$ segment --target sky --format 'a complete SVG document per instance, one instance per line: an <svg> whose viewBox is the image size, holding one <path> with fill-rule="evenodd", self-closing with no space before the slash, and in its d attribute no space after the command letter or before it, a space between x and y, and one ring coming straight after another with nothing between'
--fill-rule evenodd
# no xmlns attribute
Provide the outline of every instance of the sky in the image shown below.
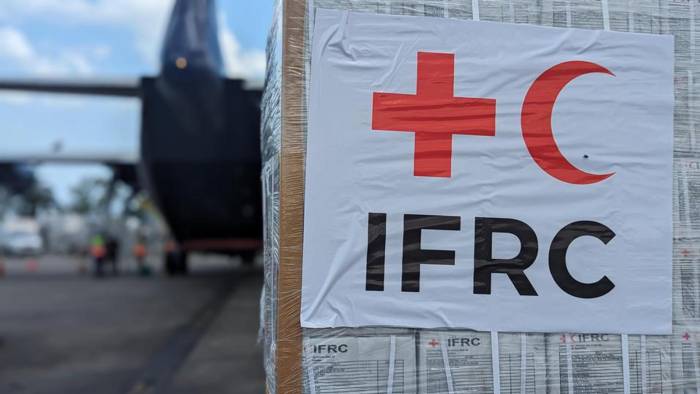
<svg viewBox="0 0 700 394"><path fill-rule="evenodd" d="M163 35L174 0L0 0L0 79L23 78L70 79L129 79L156 74L159 69L158 58ZM101 155L138 156L139 145L140 104L138 100L15 93L0 93L0 132L3 137L0 144L0 157L28 156L48 153L58 146L66 153ZM220 39L228 76L246 79L259 86L264 75L266 35L272 16L273 0L218 0ZM40 179L53 188L59 200L65 200L72 185L87 175L105 175L109 172L98 166L41 166L38 172Z"/></svg>

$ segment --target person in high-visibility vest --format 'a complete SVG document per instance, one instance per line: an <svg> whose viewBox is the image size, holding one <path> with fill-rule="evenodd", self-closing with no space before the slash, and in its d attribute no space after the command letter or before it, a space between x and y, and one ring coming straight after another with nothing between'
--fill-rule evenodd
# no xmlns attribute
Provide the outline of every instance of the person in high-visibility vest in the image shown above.
<svg viewBox="0 0 700 394"><path fill-rule="evenodd" d="M145 244L145 240L140 236L134 245L132 252L138 266L139 271L141 275L149 275L149 270L146 264L147 249Z"/></svg>
<svg viewBox="0 0 700 394"><path fill-rule="evenodd" d="M97 234L92 237L90 244L90 253L93 259L95 267L95 274L99 277L103 275L103 269L104 261L106 254L106 248L105 244L104 239L101 234Z"/></svg>

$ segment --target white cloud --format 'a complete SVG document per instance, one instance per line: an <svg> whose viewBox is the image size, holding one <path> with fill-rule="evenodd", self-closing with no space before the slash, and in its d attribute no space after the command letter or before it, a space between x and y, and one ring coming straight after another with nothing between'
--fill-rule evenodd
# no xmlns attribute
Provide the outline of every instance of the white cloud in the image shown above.
<svg viewBox="0 0 700 394"><path fill-rule="evenodd" d="M0 27L0 60L9 68L14 68L21 71L26 76L53 77L74 76L88 76L94 74L94 68L90 61L79 51L67 49L60 50L52 54L48 54L38 51L28 38L19 30L12 27ZM35 95L21 92L1 92L0 97L0 102L7 104L21 106L38 102L47 103L51 106L59 105L73 107L79 107L85 103L83 98L55 100L44 97L39 101Z"/></svg>
<svg viewBox="0 0 700 394"><path fill-rule="evenodd" d="M22 18L45 18L54 23L78 23L103 26L109 25L125 28L134 36L136 47L147 62L157 70L158 55L163 35L174 0L0 0L0 19L15 20ZM235 35L228 27L223 11L219 15L219 36L227 74L232 77L249 79L258 82L264 80L265 64L265 51L243 49ZM76 68L85 70L87 64L77 59L73 64Z"/></svg>
<svg viewBox="0 0 700 394"><path fill-rule="evenodd" d="M22 32L16 29L9 27L0 28L0 57L11 62L32 74L36 74L44 76L49 75L62 75L75 73L81 75L92 74L93 68L89 61L82 54L68 50L61 51L53 57L38 52Z"/></svg>
<svg viewBox="0 0 700 394"><path fill-rule="evenodd" d="M27 61L33 59L35 55L34 51L31 45L23 34L17 30L9 27L2 27L0 30L0 56L5 57L19 61Z"/></svg>
<svg viewBox="0 0 700 394"><path fill-rule="evenodd" d="M44 18L54 23L78 23L100 26L117 26L128 29L135 39L136 46L146 61L153 65L157 64L157 56L165 26L174 0L0 0L0 18L9 21L16 21L22 18Z"/></svg>
<svg viewBox="0 0 700 394"><path fill-rule="evenodd" d="M89 60L82 54L76 51L64 50L58 52L52 56L37 51L28 38L19 30L12 27L6 26L0 28L0 59L23 70L27 73L35 75L46 76L51 76L72 74L83 75L89 75L93 73L94 69Z"/></svg>
<svg viewBox="0 0 700 394"><path fill-rule="evenodd" d="M225 13L219 12L219 38L227 75L233 78L239 78L246 79L254 83L259 83L264 79L266 66L266 56L265 51L256 49L250 50L243 49L235 34L230 29L226 19Z"/></svg>
<svg viewBox="0 0 700 394"><path fill-rule="evenodd" d="M28 104L32 102L32 97L29 93L15 92L0 92L0 102L6 104L18 106L23 106Z"/></svg>
<svg viewBox="0 0 700 394"><path fill-rule="evenodd" d="M94 57L101 60L108 58L111 54L112 52L112 48L106 45L101 45L91 48L91 52Z"/></svg>

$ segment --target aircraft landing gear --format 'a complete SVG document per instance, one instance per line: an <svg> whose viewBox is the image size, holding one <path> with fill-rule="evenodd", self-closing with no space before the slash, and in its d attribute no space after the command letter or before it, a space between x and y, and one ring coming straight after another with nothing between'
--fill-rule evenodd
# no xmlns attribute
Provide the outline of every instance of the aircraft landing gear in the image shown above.
<svg viewBox="0 0 700 394"><path fill-rule="evenodd" d="M240 257L243 265L247 267L251 266L254 264L256 256L256 252L255 251L251 251L249 252L244 252L240 254Z"/></svg>
<svg viewBox="0 0 700 394"><path fill-rule="evenodd" d="M166 253L164 257L164 266L166 274L170 276L183 275L187 275L189 271L188 261L187 257L187 253L176 251L172 251Z"/></svg>

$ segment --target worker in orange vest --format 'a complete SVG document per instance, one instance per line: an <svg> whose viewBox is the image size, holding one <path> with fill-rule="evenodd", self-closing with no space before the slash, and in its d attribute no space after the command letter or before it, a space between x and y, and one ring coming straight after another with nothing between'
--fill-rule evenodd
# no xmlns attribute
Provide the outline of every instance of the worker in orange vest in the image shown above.
<svg viewBox="0 0 700 394"><path fill-rule="evenodd" d="M104 239L101 234L97 234L91 239L90 248L90 253L94 261L95 269L96 276L100 277L103 276L103 271L104 261L106 254L106 248L105 244Z"/></svg>
<svg viewBox="0 0 700 394"><path fill-rule="evenodd" d="M147 248L146 250L145 240L140 236L134 245L132 252L137 264L138 268L140 274L145 276L149 274L150 270L146 264Z"/></svg>

